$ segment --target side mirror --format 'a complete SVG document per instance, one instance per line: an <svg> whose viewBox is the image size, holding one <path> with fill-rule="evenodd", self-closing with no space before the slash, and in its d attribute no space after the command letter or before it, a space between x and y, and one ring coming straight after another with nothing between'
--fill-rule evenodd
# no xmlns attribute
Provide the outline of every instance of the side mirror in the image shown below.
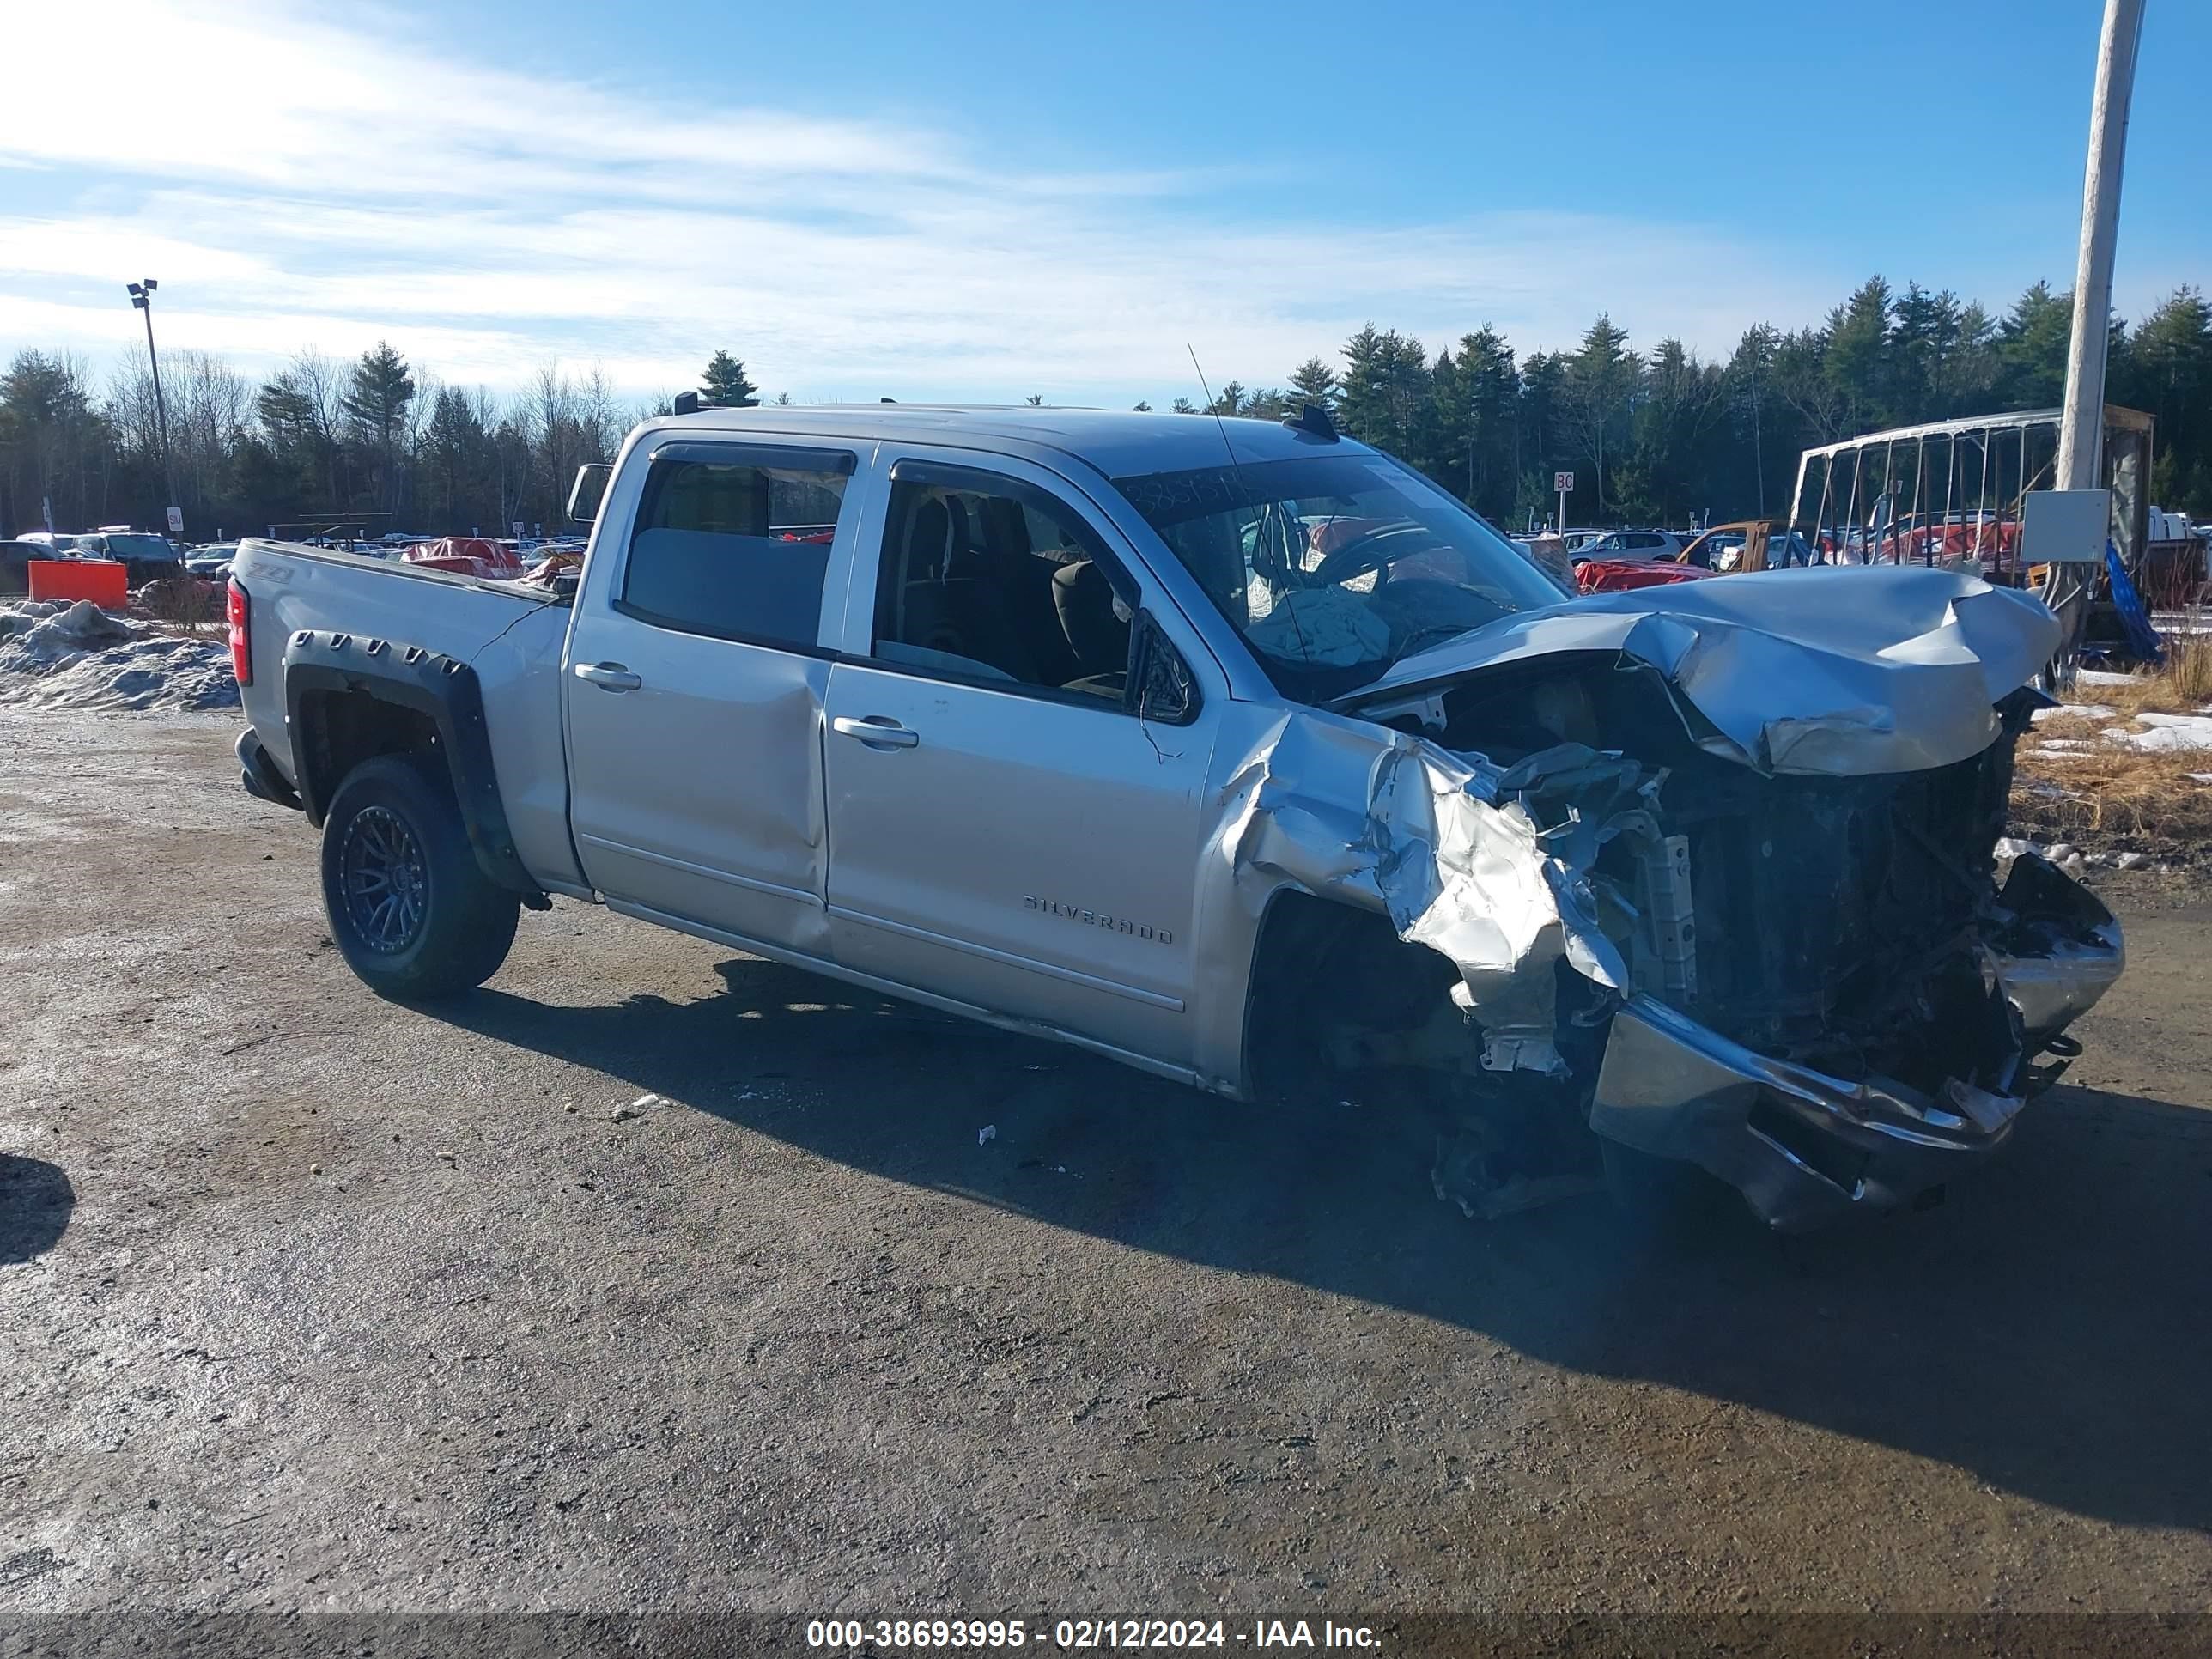
<svg viewBox="0 0 2212 1659"><path fill-rule="evenodd" d="M588 464L579 466L567 506L570 518L577 522L592 523L601 507L613 468L611 464Z"/></svg>
<svg viewBox="0 0 2212 1659"><path fill-rule="evenodd" d="M1139 611L1133 626L1131 682L1135 690L1135 712L1140 720L1176 726L1188 725L1196 718L1201 702L1198 685L1186 661L1147 611Z"/></svg>

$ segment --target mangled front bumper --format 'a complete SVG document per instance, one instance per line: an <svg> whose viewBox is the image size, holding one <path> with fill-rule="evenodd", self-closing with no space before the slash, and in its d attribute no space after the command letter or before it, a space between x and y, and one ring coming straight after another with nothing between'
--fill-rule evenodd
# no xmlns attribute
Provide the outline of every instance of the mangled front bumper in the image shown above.
<svg viewBox="0 0 2212 1659"><path fill-rule="evenodd" d="M2024 926L2063 932L2033 955L1991 951L1986 959L2023 1031L2015 1092L1999 1095L1953 1078L1936 1097L1881 1075L1853 1081L1756 1053L1646 995L1631 996L1614 1014L1589 1119L1595 1132L1648 1154L1695 1164L1740 1191L1760 1218L1785 1231L1814 1228L1853 1211L1893 1209L1932 1191L2005 1142L2029 1094L2054 1080L2063 1062L2034 1072L2027 1065L2118 978L2125 957L2118 924L2094 896L2056 871L2027 870L2021 884L2064 914L2027 918Z"/></svg>

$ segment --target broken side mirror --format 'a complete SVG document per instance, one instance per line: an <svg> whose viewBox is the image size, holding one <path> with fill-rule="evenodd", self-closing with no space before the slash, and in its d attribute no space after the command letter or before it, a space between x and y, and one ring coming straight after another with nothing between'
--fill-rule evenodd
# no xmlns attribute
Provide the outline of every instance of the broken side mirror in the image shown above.
<svg viewBox="0 0 2212 1659"><path fill-rule="evenodd" d="M590 523L594 520L601 507L612 471L611 464L588 464L579 466L567 507L570 518L577 522Z"/></svg>
<svg viewBox="0 0 2212 1659"><path fill-rule="evenodd" d="M1201 702L1198 685L1188 663L1148 611L1139 611L1134 620L1130 683L1135 689L1135 712L1140 720L1170 725L1188 725L1196 718Z"/></svg>

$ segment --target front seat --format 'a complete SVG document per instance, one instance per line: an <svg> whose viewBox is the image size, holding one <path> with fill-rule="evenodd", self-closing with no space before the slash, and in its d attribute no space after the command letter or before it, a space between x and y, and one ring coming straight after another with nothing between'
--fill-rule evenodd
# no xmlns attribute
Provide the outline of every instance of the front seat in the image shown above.
<svg viewBox="0 0 2212 1659"><path fill-rule="evenodd" d="M1118 687L1127 670L1131 625L1117 614L1111 582L1096 562L1086 559L1062 566L1054 572L1052 580L1054 603L1062 632L1085 676L1096 683L1109 679Z"/></svg>

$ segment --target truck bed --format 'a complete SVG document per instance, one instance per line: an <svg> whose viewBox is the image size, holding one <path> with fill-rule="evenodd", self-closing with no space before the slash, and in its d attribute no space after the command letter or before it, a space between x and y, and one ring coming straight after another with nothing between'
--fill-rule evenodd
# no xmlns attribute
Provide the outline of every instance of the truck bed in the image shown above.
<svg viewBox="0 0 2212 1659"><path fill-rule="evenodd" d="M300 544L249 538L240 542L231 579L248 596L253 675L242 694L247 717L279 770L295 782L300 773L285 710L282 665L288 641L302 630L387 641L396 650L412 646L469 665L480 679L488 733L517 852L526 867L555 882L581 880L567 828L567 773L562 744L561 672L571 602L539 586L435 570Z"/></svg>

